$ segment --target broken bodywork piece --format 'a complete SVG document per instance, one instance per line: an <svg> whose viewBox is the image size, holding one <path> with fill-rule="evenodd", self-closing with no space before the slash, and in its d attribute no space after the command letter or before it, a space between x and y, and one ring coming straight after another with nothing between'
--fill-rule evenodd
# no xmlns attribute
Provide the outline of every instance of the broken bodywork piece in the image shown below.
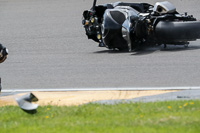
<svg viewBox="0 0 200 133"><path fill-rule="evenodd" d="M38 101L38 99L34 94L30 93L27 94L20 97L16 98L16 101L19 107L26 112L29 113L33 114L37 112L38 105L37 104L33 104L30 102L34 102Z"/></svg>

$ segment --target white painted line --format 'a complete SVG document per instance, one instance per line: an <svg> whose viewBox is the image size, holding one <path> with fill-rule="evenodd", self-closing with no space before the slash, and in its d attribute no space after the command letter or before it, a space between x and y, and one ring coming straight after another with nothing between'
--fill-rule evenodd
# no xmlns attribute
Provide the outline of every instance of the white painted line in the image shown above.
<svg viewBox="0 0 200 133"><path fill-rule="evenodd" d="M43 89L7 89L0 91L3 93L9 93L30 92L37 92L35 91L44 92L54 92L71 91L137 91L141 90L139 91L150 90L199 90L200 88L200 86L196 86L198 87L146 87L124 88L59 88Z"/></svg>

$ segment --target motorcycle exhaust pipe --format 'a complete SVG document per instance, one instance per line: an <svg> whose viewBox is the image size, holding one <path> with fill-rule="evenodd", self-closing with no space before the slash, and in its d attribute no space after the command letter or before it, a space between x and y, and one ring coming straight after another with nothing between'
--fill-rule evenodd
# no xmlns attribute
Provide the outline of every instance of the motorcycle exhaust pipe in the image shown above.
<svg viewBox="0 0 200 133"><path fill-rule="evenodd" d="M155 32L156 36L158 40L162 41L171 42L189 41L200 39L200 22L196 21L180 22L171 22L161 21L156 25Z"/></svg>

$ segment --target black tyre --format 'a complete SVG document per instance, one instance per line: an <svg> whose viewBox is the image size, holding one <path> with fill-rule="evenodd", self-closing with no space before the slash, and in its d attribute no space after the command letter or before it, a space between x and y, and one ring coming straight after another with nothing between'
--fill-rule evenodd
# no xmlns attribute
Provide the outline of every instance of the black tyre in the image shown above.
<svg viewBox="0 0 200 133"><path fill-rule="evenodd" d="M158 40L164 41L177 42L188 41L192 41L198 39L200 39L200 22L198 21L179 22L172 22L160 21L157 25L155 29L155 33Z"/></svg>
<svg viewBox="0 0 200 133"><path fill-rule="evenodd" d="M0 44L0 63L4 62L7 58L8 52L8 51L5 47L4 48L2 44Z"/></svg>

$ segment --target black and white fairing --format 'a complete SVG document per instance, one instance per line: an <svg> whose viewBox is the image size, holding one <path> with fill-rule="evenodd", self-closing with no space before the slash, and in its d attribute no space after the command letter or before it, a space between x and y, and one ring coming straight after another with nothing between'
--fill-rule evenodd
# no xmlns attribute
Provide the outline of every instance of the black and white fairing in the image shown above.
<svg viewBox="0 0 200 133"><path fill-rule="evenodd" d="M104 14L103 18L102 29L102 39L107 48L117 48L120 50L126 49L132 46L131 45L131 44L134 40L133 36L134 36L135 27L136 23L139 19L139 16L142 12L143 14L147 13L148 10L151 5L149 4L143 3L139 4L135 3L120 3L118 2L113 4L113 9L107 9Z"/></svg>
<svg viewBox="0 0 200 133"><path fill-rule="evenodd" d="M126 49L130 43L130 38L131 34L134 29L134 27L132 23L131 22L131 18L134 19L138 19L138 14L139 12L132 8L128 6L119 6L113 9L108 9L106 10L103 18L102 29L102 38L104 43L108 48L112 48L114 47L120 49Z"/></svg>

